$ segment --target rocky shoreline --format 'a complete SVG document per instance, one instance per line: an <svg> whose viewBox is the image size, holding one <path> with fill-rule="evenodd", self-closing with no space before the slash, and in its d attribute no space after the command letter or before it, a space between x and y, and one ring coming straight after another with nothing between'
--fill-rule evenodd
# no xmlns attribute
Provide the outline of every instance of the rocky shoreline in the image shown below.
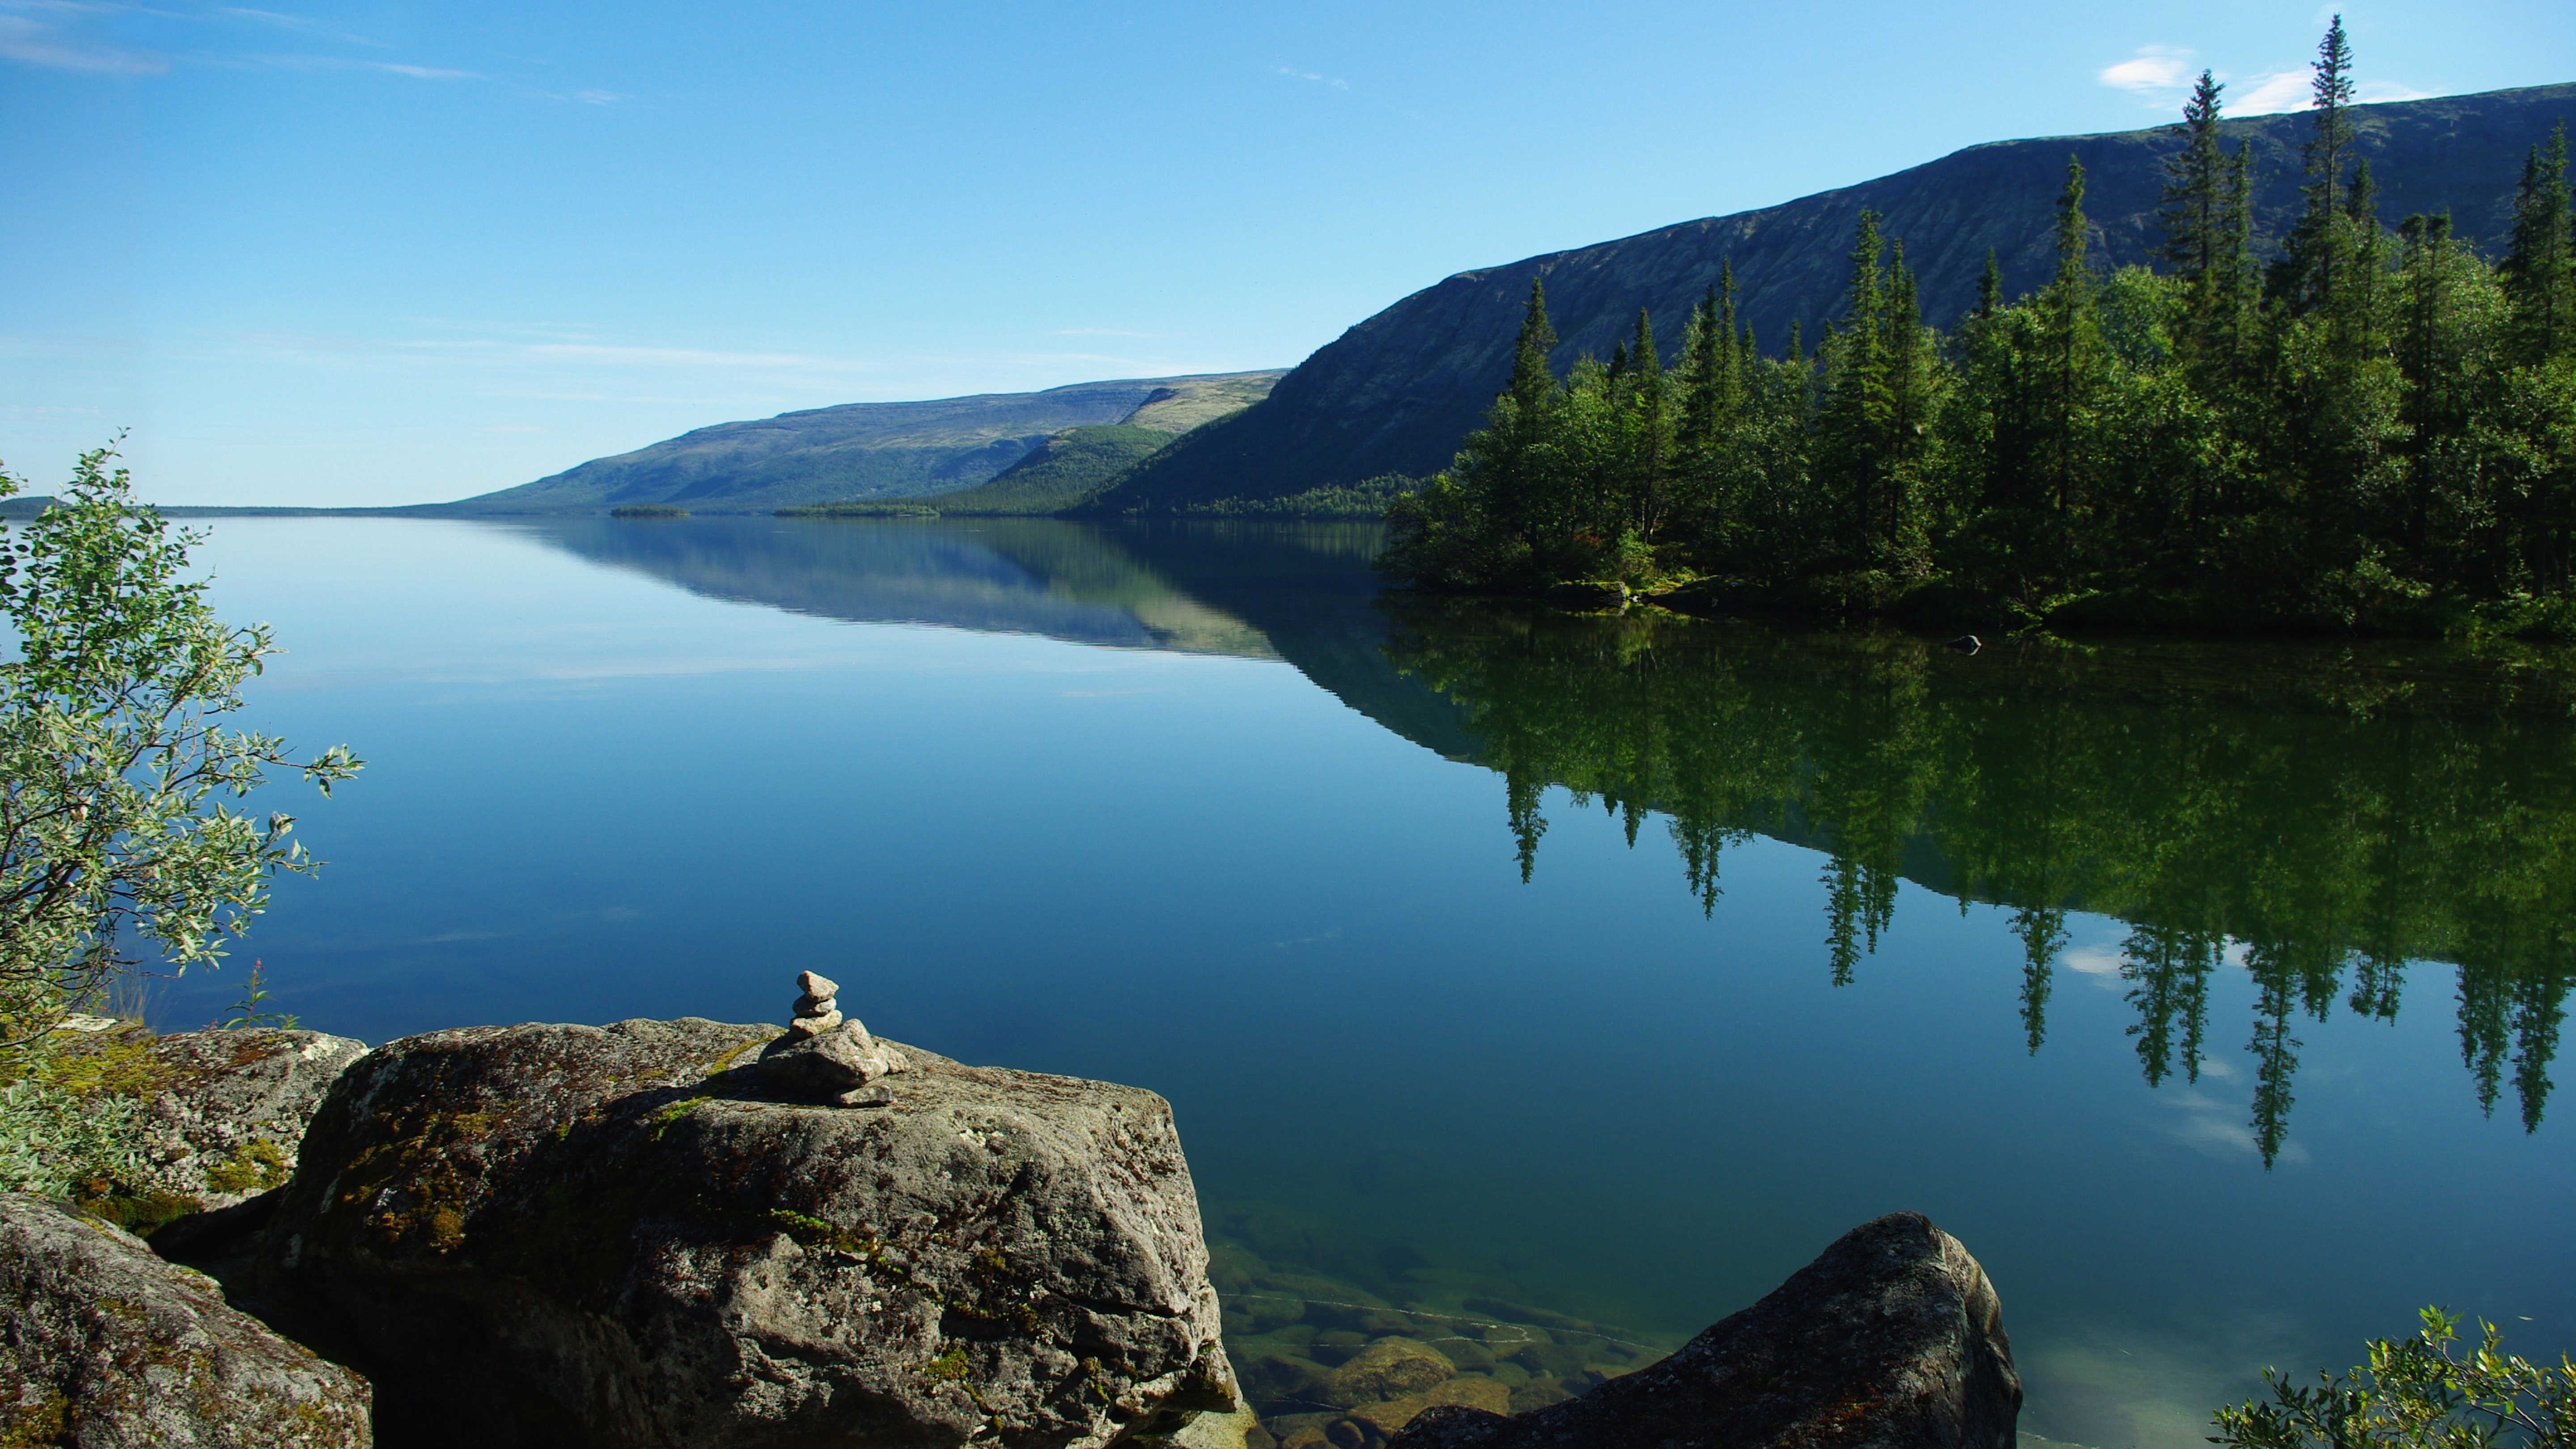
<svg viewBox="0 0 2576 1449"><path fill-rule="evenodd" d="M76 1209L33 1197L0 1197L0 1286L13 1306L0 1348L0 1444L708 1446L1186 1445L1193 1449L1432 1449L1635 1443L2011 1449L2020 1395L1994 1292L1968 1251L1917 1214L1897 1214L1853 1230L1778 1290L1665 1358L1579 1331L1502 1323L1425 1332L1419 1315L1250 1292L1221 1312L1193 1187L1167 1102L1131 1087L964 1064L871 1037L809 972L790 1029L691 1019L437 1031L374 1048L308 1031L100 1032L66 1048L94 1088L141 1098L154 1142L148 1184Z"/></svg>

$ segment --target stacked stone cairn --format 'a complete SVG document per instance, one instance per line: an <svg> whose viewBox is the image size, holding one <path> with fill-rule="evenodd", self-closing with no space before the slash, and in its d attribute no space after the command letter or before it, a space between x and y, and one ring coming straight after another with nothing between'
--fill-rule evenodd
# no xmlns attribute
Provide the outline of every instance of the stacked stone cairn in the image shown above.
<svg viewBox="0 0 2576 1449"><path fill-rule="evenodd" d="M763 1075L777 1088L797 1096L826 1099L844 1106L889 1107L895 1099L881 1079L908 1069L902 1054L872 1038L860 1021L845 1017L836 1005L837 983L809 970L797 977L800 994L793 1004L793 1018L787 1032L770 1043L759 1060Z"/></svg>

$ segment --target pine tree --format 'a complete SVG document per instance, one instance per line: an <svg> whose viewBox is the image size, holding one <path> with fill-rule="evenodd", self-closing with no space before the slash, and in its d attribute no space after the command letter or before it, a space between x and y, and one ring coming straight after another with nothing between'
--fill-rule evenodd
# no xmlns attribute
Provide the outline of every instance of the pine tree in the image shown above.
<svg viewBox="0 0 2576 1449"><path fill-rule="evenodd" d="M1885 480L1881 566L1897 572L1911 572L1917 556L1919 469L1926 449L1940 375L1938 354L1928 342L1922 322L1917 283L1900 240L1893 242L1887 293L1886 326L1890 405Z"/></svg>
<svg viewBox="0 0 2576 1449"><path fill-rule="evenodd" d="M2059 198L2055 240L2058 262L2055 274L2039 298L2048 371L2042 415L2049 435L2043 475L2050 490L2050 505L2061 513L2071 507L2081 489L2079 431L2091 402L2101 346L2096 304L2097 285L2088 261L2089 222L2082 209L2087 180L2079 159L2070 155L2066 182Z"/></svg>
<svg viewBox="0 0 2576 1449"><path fill-rule="evenodd" d="M2576 234L2571 234L2571 210L2567 173L2569 157L2566 127L2561 121L2545 147L2535 147L2529 152L2516 196L2513 227L2507 254L2499 269L2511 310L2508 356L2515 364L2532 365L2576 350Z"/></svg>
<svg viewBox="0 0 2576 1449"><path fill-rule="evenodd" d="M1887 280L1881 256L1885 249L1876 213L1864 207L1858 215L1844 315L1820 353L1828 357L1826 401L1820 421L1819 447L1832 486L1844 500L1851 540L1865 560L1883 535L1893 406L1888 349Z"/></svg>
<svg viewBox="0 0 2576 1449"><path fill-rule="evenodd" d="M2312 134L2303 151L2308 181L2303 212L2275 265L2271 292L2300 314L2330 306L2347 267L2346 204L2343 174L2354 140L2354 125L2348 113L2354 97L2351 50L2337 13L2319 47L2318 60L2312 64Z"/></svg>
<svg viewBox="0 0 2576 1449"><path fill-rule="evenodd" d="M1561 392L1548 360L1559 340L1547 313L1543 280L1534 276L1514 352L1514 364L1506 395L1510 410L1501 420L1487 506L1499 524L1528 543L1535 543L1558 510L1541 457Z"/></svg>
<svg viewBox="0 0 2576 1449"><path fill-rule="evenodd" d="M1671 409L1648 308L1640 307L1634 336L1628 350L1629 368L1626 380L1632 432L1627 522L1641 540L1652 542L1668 511L1672 433Z"/></svg>
<svg viewBox="0 0 2576 1449"><path fill-rule="evenodd" d="M2220 144L2221 97L2224 87L2205 69L2183 109L2185 140L2184 148L2167 159L2159 220L2165 235L2164 255L2184 284L2186 300L2181 340L2186 352L2199 357L2212 349L2222 289L2229 193L2228 163Z"/></svg>

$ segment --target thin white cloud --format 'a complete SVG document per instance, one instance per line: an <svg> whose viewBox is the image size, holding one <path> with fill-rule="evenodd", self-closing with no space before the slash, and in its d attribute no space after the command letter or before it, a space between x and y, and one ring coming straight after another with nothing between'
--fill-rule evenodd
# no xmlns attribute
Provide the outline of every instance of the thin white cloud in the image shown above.
<svg viewBox="0 0 2576 1449"><path fill-rule="evenodd" d="M0 58L31 66L95 74L149 75L167 72L168 64L158 56L84 44L60 37L48 27L17 16L0 16Z"/></svg>
<svg viewBox="0 0 2576 1449"><path fill-rule="evenodd" d="M628 98L617 93L601 89L585 89L574 93L572 99L590 105L608 105Z"/></svg>
<svg viewBox="0 0 2576 1449"><path fill-rule="evenodd" d="M2138 93L2162 93L2186 88L2191 78L2189 60L2193 52L2185 48L2151 45L2140 48L2132 59L2109 65L2099 72L2097 79L2103 85Z"/></svg>
<svg viewBox="0 0 2576 1449"><path fill-rule="evenodd" d="M2231 115L2245 116L2281 113L2305 108L2312 99L2312 74L2304 68L2265 73L2242 83L2245 88L2232 98L2228 110Z"/></svg>
<svg viewBox="0 0 2576 1449"><path fill-rule="evenodd" d="M1350 89L1348 81L1337 78L1329 78L1318 73L1303 71L1284 65L1276 68L1276 73L1287 77L1324 85L1346 91Z"/></svg>
<svg viewBox="0 0 2576 1449"><path fill-rule="evenodd" d="M792 354L734 352L695 349L578 343L546 343L527 346L520 350L532 356L556 359L656 365L747 367L839 368L848 365L832 359Z"/></svg>
<svg viewBox="0 0 2576 1449"><path fill-rule="evenodd" d="M439 81L484 79L479 72L390 62L354 60L337 57L302 55L271 55L254 58L261 63L289 70L371 70L419 79Z"/></svg>
<svg viewBox="0 0 2576 1449"><path fill-rule="evenodd" d="M2420 90L2400 82L2389 81L2366 82L2358 88L2357 97L2363 103L2369 104L2426 99L2435 96L2435 92Z"/></svg>
<svg viewBox="0 0 2576 1449"><path fill-rule="evenodd" d="M419 79L444 80L478 79L479 75L474 72L387 62L361 62L366 67Z"/></svg>
<svg viewBox="0 0 2576 1449"><path fill-rule="evenodd" d="M2123 983L2123 953L2116 944L2102 944L2072 948L2059 957L2060 964L2070 970L2092 978L2106 989L2118 990Z"/></svg>

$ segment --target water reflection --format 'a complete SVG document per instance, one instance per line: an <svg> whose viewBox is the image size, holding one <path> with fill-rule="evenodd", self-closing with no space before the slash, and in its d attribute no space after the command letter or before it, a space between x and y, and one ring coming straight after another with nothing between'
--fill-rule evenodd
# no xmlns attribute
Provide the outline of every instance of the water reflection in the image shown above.
<svg viewBox="0 0 2576 1449"><path fill-rule="evenodd" d="M2020 1005L2029 1051L2039 1051L2074 909L2113 915L2131 925L2116 966L2136 1019L2127 1029L2147 1083L2198 1082L2211 1035L2210 979L2222 969L2242 969L2257 988L2249 1127L2267 1165L2281 1152L2293 1106L2301 1021L2339 1010L2394 1021L2416 962L2451 969L2462 1057L2482 1109L2509 1094L2527 1132L2540 1124L2576 961L2576 761L2564 672L2544 659L2478 659L2440 648L2385 646L2353 651L2196 644L2081 647L2049 639L2015 640L1967 658L1915 639L1869 634L1791 635L1656 616L1590 620L1417 600L1396 606L1391 658L1462 711L1476 761L1500 773L1524 880L1537 868L1549 786L1620 817L1632 845L1649 813L1664 816L1686 886L1712 916L1720 909L1725 850L1759 833L1824 851L1823 965L1838 986L1855 981L1891 920L1899 881L2008 910L2024 955Z"/></svg>

